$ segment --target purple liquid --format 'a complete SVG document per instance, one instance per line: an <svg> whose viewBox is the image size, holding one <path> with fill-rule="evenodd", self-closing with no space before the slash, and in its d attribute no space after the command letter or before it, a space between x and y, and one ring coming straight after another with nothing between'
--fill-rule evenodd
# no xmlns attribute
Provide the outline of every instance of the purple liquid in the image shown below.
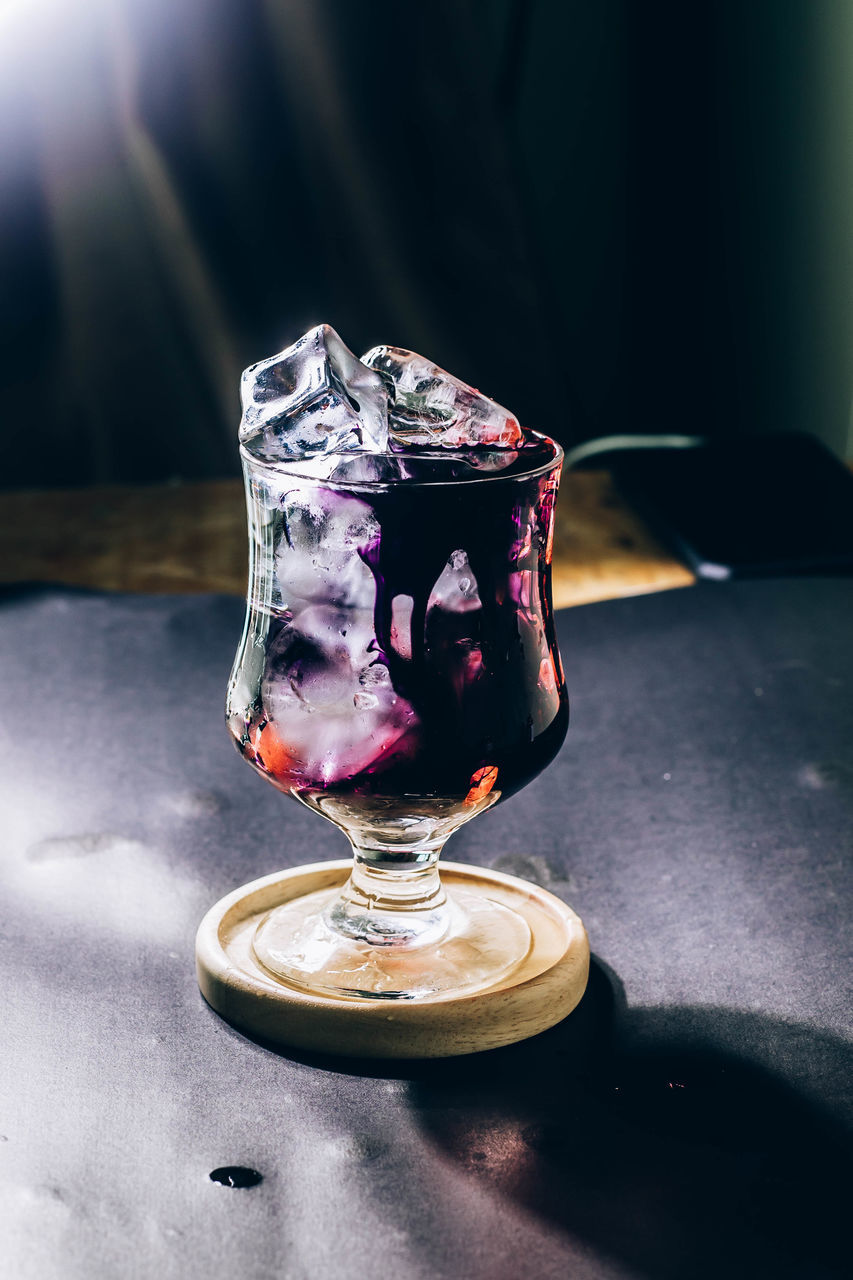
<svg viewBox="0 0 853 1280"><path fill-rule="evenodd" d="M229 725L244 756L275 785L325 812L343 805L350 813L392 802L410 810L439 805L447 812L504 798L523 787L552 760L566 735L568 705L554 632L548 573L554 502L559 474L550 442L537 441L514 454L494 455L501 467L484 478L482 454L343 459L328 482L253 476L250 491L257 510L275 508L271 538L256 547L255 565L275 582L265 607L253 606L229 694ZM361 467L389 469L388 483L359 484Z"/></svg>

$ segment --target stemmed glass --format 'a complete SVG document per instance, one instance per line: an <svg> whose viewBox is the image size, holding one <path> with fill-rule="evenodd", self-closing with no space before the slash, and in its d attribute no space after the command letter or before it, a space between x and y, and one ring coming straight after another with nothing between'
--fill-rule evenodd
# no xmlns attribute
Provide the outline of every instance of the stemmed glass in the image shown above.
<svg viewBox="0 0 853 1280"><path fill-rule="evenodd" d="M228 689L226 721L244 758L273 785L340 827L353 845L353 869L344 889L309 893L272 910L254 935L253 953L268 974L296 989L341 997L412 999L488 989L521 964L531 947L530 928L521 914L485 895L443 888L437 863L445 842L461 825L511 796L542 771L558 752L568 725L568 705L549 596L553 513L563 453L553 441L529 432L519 449L401 451L382 458L358 454L323 460L322 472L301 460L267 462L243 449L250 528L250 583L245 626Z"/></svg>

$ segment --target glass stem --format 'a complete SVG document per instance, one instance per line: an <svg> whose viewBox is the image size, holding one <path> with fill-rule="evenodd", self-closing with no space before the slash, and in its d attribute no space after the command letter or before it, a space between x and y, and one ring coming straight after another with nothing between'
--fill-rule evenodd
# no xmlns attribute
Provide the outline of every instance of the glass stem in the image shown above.
<svg viewBox="0 0 853 1280"><path fill-rule="evenodd" d="M335 931L371 946L410 947L435 943L448 931L450 924L450 907L437 870L441 847L427 850L396 850L392 853L358 844L353 839L354 864L350 879L340 895L326 911L326 922Z"/></svg>

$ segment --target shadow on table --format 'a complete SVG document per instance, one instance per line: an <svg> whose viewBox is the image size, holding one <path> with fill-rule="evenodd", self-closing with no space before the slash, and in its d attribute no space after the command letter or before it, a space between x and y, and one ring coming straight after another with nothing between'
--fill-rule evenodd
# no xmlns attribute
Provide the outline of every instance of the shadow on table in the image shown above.
<svg viewBox="0 0 853 1280"><path fill-rule="evenodd" d="M768 1276L815 1280L849 1273L850 1239L848 1202L853 1158L841 1126L806 1090L831 1092L843 1080L850 1061L843 1043L801 1026L718 1008L627 1009L620 983L600 962L594 962L587 994L575 1013L559 1026L529 1042L487 1054L434 1062L381 1064L302 1056L315 1066L408 1080L409 1102L426 1139L474 1180L549 1220L579 1242L653 1280L693 1280ZM784 1081L783 1076L803 1082L802 1093Z"/></svg>
<svg viewBox="0 0 853 1280"><path fill-rule="evenodd" d="M844 1078L845 1046L804 1028L718 1008L627 1009L619 980L595 962L586 998L573 1016L533 1042L477 1058L439 1064L412 1081L411 1101L428 1138L471 1174L603 1253L656 1280L774 1276L818 1277L846 1274L850 1256L848 1204L852 1153L833 1117L755 1058L773 1059L787 1075L819 1088L828 1078Z"/></svg>

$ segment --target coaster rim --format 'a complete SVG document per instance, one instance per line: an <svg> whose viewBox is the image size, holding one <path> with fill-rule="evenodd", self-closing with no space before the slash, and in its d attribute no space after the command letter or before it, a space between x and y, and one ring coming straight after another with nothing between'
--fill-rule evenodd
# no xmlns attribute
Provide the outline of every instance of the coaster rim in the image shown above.
<svg viewBox="0 0 853 1280"><path fill-rule="evenodd" d="M441 878L451 892L454 886L498 899L521 913L530 925L533 941L527 960L493 987L457 995L443 994L405 1002L310 993L274 980L251 955L249 939L265 914L290 899L343 884L352 869L351 859L312 863L264 876L236 888L213 905L202 919L196 938L196 964L199 987L207 1003L231 1025L274 1046L356 1057L416 1059L453 1056L500 1047L534 1036L561 1021L577 1005L586 987L589 967L589 944L583 924L571 907L540 886L499 871L463 863L441 862Z"/></svg>

